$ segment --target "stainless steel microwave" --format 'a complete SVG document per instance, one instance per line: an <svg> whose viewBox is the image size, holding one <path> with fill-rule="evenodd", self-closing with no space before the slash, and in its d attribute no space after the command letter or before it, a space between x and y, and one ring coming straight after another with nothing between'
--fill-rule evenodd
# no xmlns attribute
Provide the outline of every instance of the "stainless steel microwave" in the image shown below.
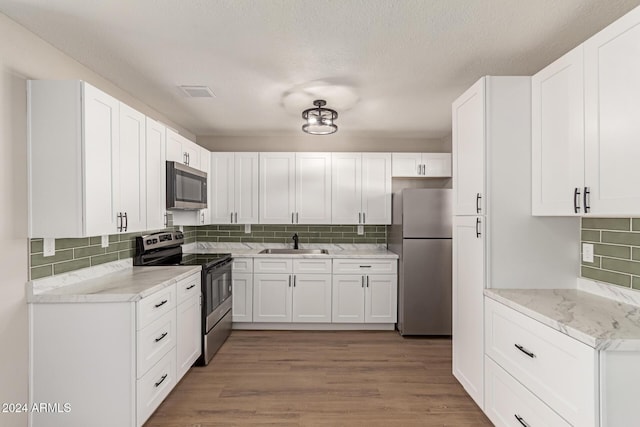
<svg viewBox="0 0 640 427"><path fill-rule="evenodd" d="M207 173L193 168L178 162L172 161L166 161L166 208L171 209L194 210L207 208Z"/></svg>

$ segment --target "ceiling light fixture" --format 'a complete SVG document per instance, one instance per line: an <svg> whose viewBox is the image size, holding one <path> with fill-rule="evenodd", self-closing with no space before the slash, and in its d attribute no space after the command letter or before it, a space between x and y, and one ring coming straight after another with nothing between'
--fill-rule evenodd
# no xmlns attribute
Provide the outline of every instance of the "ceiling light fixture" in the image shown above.
<svg viewBox="0 0 640 427"><path fill-rule="evenodd" d="M325 135L335 133L338 128L334 123L338 116L338 113L334 110L327 108L321 108L326 104L326 100L316 100L312 103L317 107L304 110L301 117L307 121L302 127L302 130L306 133L314 135Z"/></svg>

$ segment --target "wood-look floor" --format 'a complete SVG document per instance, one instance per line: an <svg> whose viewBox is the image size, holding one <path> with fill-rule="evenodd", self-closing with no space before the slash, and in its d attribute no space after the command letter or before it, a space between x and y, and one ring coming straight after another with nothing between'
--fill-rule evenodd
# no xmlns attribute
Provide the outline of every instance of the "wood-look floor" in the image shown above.
<svg viewBox="0 0 640 427"><path fill-rule="evenodd" d="M402 338L396 332L234 331L208 366L192 368L148 421L144 427L192 427L269 425L274 426L488 426L492 425L451 374L451 339Z"/></svg>

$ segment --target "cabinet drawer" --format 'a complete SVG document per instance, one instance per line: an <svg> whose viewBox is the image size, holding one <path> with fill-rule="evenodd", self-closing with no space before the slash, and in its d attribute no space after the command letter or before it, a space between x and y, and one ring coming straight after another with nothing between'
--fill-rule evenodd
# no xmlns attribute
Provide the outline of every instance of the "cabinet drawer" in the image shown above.
<svg viewBox="0 0 640 427"><path fill-rule="evenodd" d="M141 426L155 410L174 387L176 383L176 356L175 350L170 352L155 365L141 379L137 380L136 394L137 400L137 425Z"/></svg>
<svg viewBox="0 0 640 427"><path fill-rule="evenodd" d="M292 273L293 269L293 260L290 258L254 258L253 269L254 267L254 273Z"/></svg>
<svg viewBox="0 0 640 427"><path fill-rule="evenodd" d="M137 378L140 378L156 363L168 352L175 347L176 341L176 310L173 309L141 330L137 332Z"/></svg>
<svg viewBox="0 0 640 427"><path fill-rule="evenodd" d="M137 329L140 330L149 324L176 307L176 288L174 284L161 290L141 300L137 304Z"/></svg>
<svg viewBox="0 0 640 427"><path fill-rule="evenodd" d="M249 273L253 272L253 258L234 258L233 260L232 269L234 273Z"/></svg>
<svg viewBox="0 0 640 427"><path fill-rule="evenodd" d="M308 258L304 259L293 259L293 273L298 274L312 274L316 273L321 274L330 274L332 267L332 263L331 259L315 259Z"/></svg>
<svg viewBox="0 0 640 427"><path fill-rule="evenodd" d="M201 273L197 273L193 275L181 280L177 282L176 288L177 298L177 305L187 300L195 295L200 294L201 290Z"/></svg>
<svg viewBox="0 0 640 427"><path fill-rule="evenodd" d="M554 427L571 427L568 423L488 357L485 356L485 413L496 426L516 426L520 425ZM525 424L518 422L519 417Z"/></svg>
<svg viewBox="0 0 640 427"><path fill-rule="evenodd" d="M333 259L333 274L396 274L397 270L396 266L398 262L394 259Z"/></svg>
<svg viewBox="0 0 640 427"><path fill-rule="evenodd" d="M595 350L580 342L489 298L485 298L485 348L486 354L571 424L578 426L590 426L597 425L597 354Z"/></svg>

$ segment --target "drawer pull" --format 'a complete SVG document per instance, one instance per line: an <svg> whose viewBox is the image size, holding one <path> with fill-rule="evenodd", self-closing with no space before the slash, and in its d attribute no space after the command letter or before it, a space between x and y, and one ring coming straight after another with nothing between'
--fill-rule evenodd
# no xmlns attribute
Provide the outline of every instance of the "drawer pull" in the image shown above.
<svg viewBox="0 0 640 427"><path fill-rule="evenodd" d="M514 344L516 348L522 352L523 353L532 358L535 358L535 354L527 350L522 346L517 344Z"/></svg>
<svg viewBox="0 0 640 427"><path fill-rule="evenodd" d="M360 265L360 268L370 268L373 266L369 265Z"/></svg>
<svg viewBox="0 0 640 427"><path fill-rule="evenodd" d="M160 341L165 338L168 334L168 332L164 332L160 337L156 338L155 337L155 341L156 343Z"/></svg>
<svg viewBox="0 0 640 427"><path fill-rule="evenodd" d="M162 306L168 302L168 300L164 300L158 304L155 305L155 308L158 308Z"/></svg>
<svg viewBox="0 0 640 427"><path fill-rule="evenodd" d="M518 421L523 427L530 427L529 424L524 421L524 418L516 414L514 414L515 417Z"/></svg>
<svg viewBox="0 0 640 427"><path fill-rule="evenodd" d="M168 374L164 374L159 381L155 383L155 387L157 388L158 387L163 383L166 378L167 378Z"/></svg>
<svg viewBox="0 0 640 427"><path fill-rule="evenodd" d="M193 284L189 286L185 289L188 290L189 290L195 287L197 285Z"/></svg>

